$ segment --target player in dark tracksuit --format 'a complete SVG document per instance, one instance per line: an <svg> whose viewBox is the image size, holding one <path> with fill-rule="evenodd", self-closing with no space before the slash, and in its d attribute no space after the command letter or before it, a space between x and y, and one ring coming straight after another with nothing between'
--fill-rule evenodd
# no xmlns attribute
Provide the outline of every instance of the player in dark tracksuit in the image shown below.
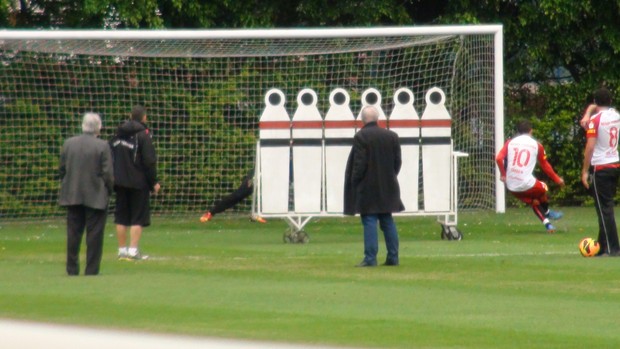
<svg viewBox="0 0 620 349"><path fill-rule="evenodd" d="M199 219L202 223L210 221L215 215L224 211L229 208L233 207L247 197L253 194L254 186L253 187L254 169L251 169L244 178L240 186L233 192L215 202L211 208ZM252 216L250 220L262 223L266 223L265 219L259 216Z"/></svg>
<svg viewBox="0 0 620 349"><path fill-rule="evenodd" d="M151 135L146 125L146 112L143 106L135 106L132 111L132 118L118 127L117 134L110 142L113 155L116 199L115 220L119 245L119 259L146 259L139 253L138 246L142 231L142 228L150 225L150 206L149 202L151 193L156 194L161 186L158 182L156 166L157 160L156 152L151 139ZM130 233L129 249L127 247L127 231L129 227Z"/></svg>

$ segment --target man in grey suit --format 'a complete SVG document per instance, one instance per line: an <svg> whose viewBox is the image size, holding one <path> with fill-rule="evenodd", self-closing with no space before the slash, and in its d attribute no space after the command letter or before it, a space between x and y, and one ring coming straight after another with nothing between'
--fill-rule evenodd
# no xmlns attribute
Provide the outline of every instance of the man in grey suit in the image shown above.
<svg viewBox="0 0 620 349"><path fill-rule="evenodd" d="M109 197L114 185L112 157L108 143L97 138L100 133L102 124L99 115L94 113L86 113L83 118L82 127L83 134L69 138L65 141L61 152L59 169L61 182L59 205L67 207L67 251L66 270L69 275L79 275L79 252L82 238L85 228L87 233L86 241L87 253L85 275L95 275L99 273L103 247L104 231L106 222Z"/></svg>

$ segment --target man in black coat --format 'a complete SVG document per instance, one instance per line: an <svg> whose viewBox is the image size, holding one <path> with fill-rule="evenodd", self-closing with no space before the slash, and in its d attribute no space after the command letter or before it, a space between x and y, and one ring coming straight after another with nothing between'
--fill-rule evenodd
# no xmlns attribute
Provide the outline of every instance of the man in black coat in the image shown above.
<svg viewBox="0 0 620 349"><path fill-rule="evenodd" d="M82 126L83 134L69 138L64 142L60 158L59 172L62 183L59 198L59 205L67 207L67 251L66 270L69 275L79 275L79 251L85 228L87 233L86 243L87 251L85 275L98 275L100 268L109 196L114 185L112 157L108 143L97 138L102 125L99 115L94 113L86 113L83 118Z"/></svg>
<svg viewBox="0 0 620 349"><path fill-rule="evenodd" d="M384 265L394 266L399 264L399 239L392 213L403 211L404 207L400 198L400 190L397 176L401 167L401 150L398 135L391 131L380 128L377 124L379 114L376 108L372 106L366 106L361 113L361 118L364 125L362 129L356 133L346 167L344 195L344 214L351 215L360 214L364 232L364 260L357 266L364 267L377 265L378 242L377 225L377 220L384 234L387 251L387 257Z"/></svg>

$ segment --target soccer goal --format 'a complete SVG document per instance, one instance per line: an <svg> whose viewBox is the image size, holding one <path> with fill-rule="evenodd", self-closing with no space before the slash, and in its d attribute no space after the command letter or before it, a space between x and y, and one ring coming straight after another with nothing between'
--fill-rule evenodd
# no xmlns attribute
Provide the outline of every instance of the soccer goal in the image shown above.
<svg viewBox="0 0 620 349"><path fill-rule="evenodd" d="M495 168L494 155L503 142L503 98L502 27L498 25L474 25L469 26L403 27L341 29L208 30L24 31L0 31L0 38L0 171L0 217L50 217L62 214L56 204L58 193L58 159L63 140L80 132L80 122L83 112L92 111L101 114L104 126L101 137L108 140L136 103L145 105L159 161L159 175L163 190L152 200L154 214L201 215L214 201L237 188L244 176L255 166L260 117L265 108L265 94L272 89L283 91L283 107L291 117L295 113L297 92L307 88L315 92L320 114L325 117L332 92L338 88L347 91L352 112L357 115L362 105L362 94L371 87L384 95L382 110L391 114L396 105L390 96L398 87L411 90L415 109L424 110L426 92L437 86L446 94L446 106L452 118L452 139L455 150L470 155L459 160L458 183L458 207L464 209L493 209L504 212L504 191ZM238 212L250 212L250 199L233 209Z"/></svg>

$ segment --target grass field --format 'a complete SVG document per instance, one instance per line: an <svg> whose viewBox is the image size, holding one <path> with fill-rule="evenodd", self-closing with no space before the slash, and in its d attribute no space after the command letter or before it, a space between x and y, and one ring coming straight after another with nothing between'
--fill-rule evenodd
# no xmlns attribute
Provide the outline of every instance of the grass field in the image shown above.
<svg viewBox="0 0 620 349"><path fill-rule="evenodd" d="M108 224L101 275L97 277L67 277L64 272L65 244L64 222L0 222L0 318L23 319L55 323L215 337L373 348L620 348L618 313L620 308L620 258L582 258L576 245L583 236L597 236L594 208L564 208L565 218L557 222L558 233L548 235L529 209L511 209L505 214L480 211L459 213L459 227L464 235L463 241L441 241L439 225L431 217L397 218L401 244L401 267L354 268L363 256L360 218L314 219L306 228L312 241L303 245L284 244L281 237L288 227L284 221L273 219L264 225L249 222L246 217L218 217L205 225L196 220L155 218L153 226L145 230L141 247L152 259L141 262L117 262L113 224ZM386 256L381 238L380 260Z"/></svg>

